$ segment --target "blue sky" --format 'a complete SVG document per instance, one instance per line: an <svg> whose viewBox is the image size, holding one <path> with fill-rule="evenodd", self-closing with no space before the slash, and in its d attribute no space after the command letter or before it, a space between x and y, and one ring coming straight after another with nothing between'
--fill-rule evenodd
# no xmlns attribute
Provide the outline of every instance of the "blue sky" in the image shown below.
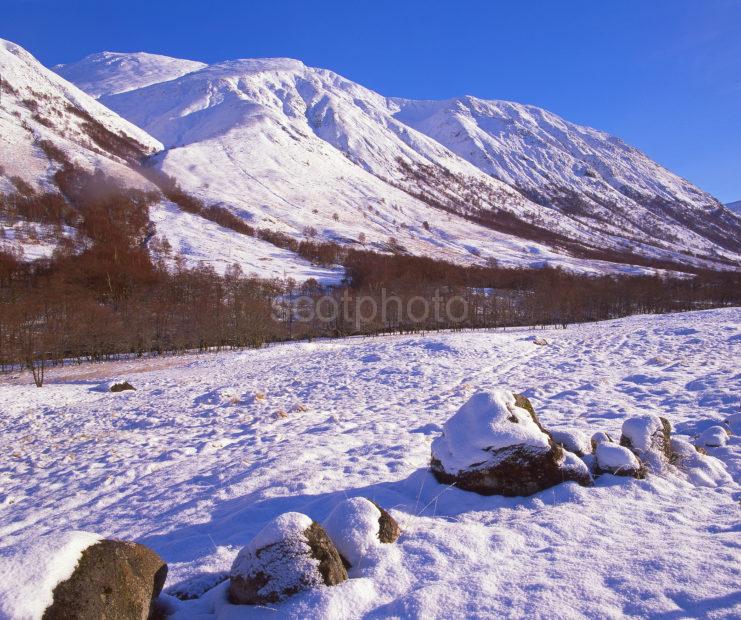
<svg viewBox="0 0 741 620"><path fill-rule="evenodd" d="M241 57L280 56L299 58L309 65L325 67L387 95L421 98L443 98L468 94L486 98L508 99L540 105L568 119L613 133L724 201L741 200L741 0L507 0L471 1L401 0L287 1L95 0L0 0L0 35L24 46L46 64L69 62L96 51L147 51L209 62Z"/></svg>

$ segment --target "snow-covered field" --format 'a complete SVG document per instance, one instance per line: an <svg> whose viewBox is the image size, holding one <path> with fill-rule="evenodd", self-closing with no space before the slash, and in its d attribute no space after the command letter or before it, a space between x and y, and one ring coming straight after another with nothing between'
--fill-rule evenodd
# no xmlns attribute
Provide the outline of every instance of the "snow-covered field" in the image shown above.
<svg viewBox="0 0 741 620"><path fill-rule="evenodd" d="M741 566L738 481L741 470L741 440L732 435L726 447L708 450L723 462L735 480L716 487L698 487L670 473L641 480L602 475L591 489L568 482L527 498L484 497L438 484L428 470L431 443L445 422L475 390L507 387L529 395L543 423L551 429L603 430L618 436L624 418L648 412L668 417L677 434L690 437L738 412L741 389L741 308L661 316L643 316L538 333L551 343L535 347L532 330L488 331L355 339L273 346L263 350L54 368L42 390L29 386L29 377L3 377L0 393L0 561L7 561L17 548L43 534L79 529L151 545L170 565L166 592L198 591L218 582L239 551L270 519L286 511L300 511L321 522L343 498L362 495L387 508L403 528L400 540L367 556L340 586L315 588L271 607L237 607L226 604L224 583L191 602L168 598L181 618L300 618L409 617L413 618L580 617L732 618L741 616ZM99 390L101 382L119 375L128 378L138 391L113 394ZM7 573L0 582L0 610L7 609L12 581Z"/></svg>

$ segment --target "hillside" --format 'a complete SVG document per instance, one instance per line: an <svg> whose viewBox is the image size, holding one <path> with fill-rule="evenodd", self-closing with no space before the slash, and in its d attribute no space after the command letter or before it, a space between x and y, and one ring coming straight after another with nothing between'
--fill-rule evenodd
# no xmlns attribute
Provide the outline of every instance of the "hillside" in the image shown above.
<svg viewBox="0 0 741 620"><path fill-rule="evenodd" d="M266 277L294 277L300 280L313 276L321 281L335 281L342 275L338 271L317 268L292 253L255 238L237 234L230 230L187 213L160 195L158 187L141 174L139 162L163 149L161 143L53 72L43 67L33 56L17 45L0 39L0 226L2 230L0 249L21 252L26 260L48 257L61 242L75 237L80 218L79 207L71 193L98 191L103 178L124 191L138 190L155 194L148 209L151 223L146 238L166 237L174 255L179 254L190 264L202 262L222 273L231 263L238 262L245 273L254 273ZM182 63L163 63L163 58L135 54L137 64L128 57L120 60L120 66L162 79L166 71L184 71ZM106 85L115 91L115 70ZM86 188L78 187L85 175L99 175L85 180ZM105 78L100 67L95 74L97 81Z"/></svg>
<svg viewBox="0 0 741 620"><path fill-rule="evenodd" d="M741 216L741 201L734 201L736 202L729 203L725 205L729 210Z"/></svg>
<svg viewBox="0 0 741 620"><path fill-rule="evenodd" d="M633 257L708 265L704 260L737 262L741 248L741 222L712 197L656 164L637 150L602 132L574 125L536 107L470 98L433 102L387 98L327 70L312 68L291 59L252 59L219 63L164 82L136 89L138 77L122 69L118 80L126 92L101 97L100 101L162 141L166 148L154 161L204 200L224 204L251 223L274 227L299 238L310 225L321 238L348 243L357 242L361 232L379 250L393 237L409 251L471 261L489 257L533 263L569 264L556 254L630 262ZM78 77L93 93L100 90L78 62Z"/></svg>

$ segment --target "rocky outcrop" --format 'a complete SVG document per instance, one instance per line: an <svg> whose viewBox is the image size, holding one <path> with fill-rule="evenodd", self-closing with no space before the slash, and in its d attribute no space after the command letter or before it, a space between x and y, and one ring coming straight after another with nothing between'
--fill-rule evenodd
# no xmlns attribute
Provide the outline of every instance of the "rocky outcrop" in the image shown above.
<svg viewBox="0 0 741 620"><path fill-rule="evenodd" d="M167 565L154 551L141 544L116 540L103 540L84 549L72 575L56 586L53 592L53 603L44 611L43 620L83 620L102 618L116 619L121 618L146 620L152 612L154 599L160 594L167 575Z"/></svg>

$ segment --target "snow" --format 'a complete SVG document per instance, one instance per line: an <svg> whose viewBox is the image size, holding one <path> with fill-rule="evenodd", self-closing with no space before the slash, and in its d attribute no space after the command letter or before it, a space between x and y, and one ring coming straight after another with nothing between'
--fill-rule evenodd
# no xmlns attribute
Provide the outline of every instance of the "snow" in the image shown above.
<svg viewBox="0 0 741 620"><path fill-rule="evenodd" d="M738 412L741 308L638 317L553 330L507 329L319 341L276 345L259 350L157 358L48 368L46 386L37 390L28 375L0 377L0 554L6 559L42 536L76 528L149 545L169 563L167 593L184 584L212 588L193 601L166 600L180 619L435 617L739 617L740 609L737 536L741 438L730 435L725 447L708 448L709 456L689 453L702 468L677 463L678 469L641 480L604 475L589 489L569 482L525 498L486 497L438 484L429 469L431 443L473 393L510 389L528 396L546 429L619 435L625 419L650 413L667 417L674 427L673 438L686 441ZM341 585L311 589L267 608L242 608L227 604L224 579L237 555L275 516L297 511L322 524L340 502L364 496L388 510L403 530L397 542L367 556ZM101 381L126 376L138 390L113 394L96 391ZM542 334L552 343L545 347L532 346L532 334ZM264 394L264 398L222 399L228 390L237 395ZM292 411L295 403L307 405L308 411ZM273 417L278 409L291 412L284 418Z"/></svg>
<svg viewBox="0 0 741 620"><path fill-rule="evenodd" d="M343 268L324 268L313 265L308 261L287 250L279 248L267 242L248 235L240 234L192 214L183 211L168 201L162 201L150 207L150 220L154 223L158 237L165 237L173 248L169 265L174 265L174 258L178 255L185 259L185 263L191 267L201 264L213 267L217 273L223 274L227 268L235 264L239 265L245 275L253 275L263 278L292 278L297 281L304 281L312 277L322 284L338 284L344 276Z"/></svg>
<svg viewBox="0 0 741 620"><path fill-rule="evenodd" d="M741 412L733 414L729 416L725 422L728 426L731 432L737 435L741 435Z"/></svg>
<svg viewBox="0 0 741 620"><path fill-rule="evenodd" d="M701 455L691 443L681 438L672 438L671 445L676 464L680 471L684 472L690 482L699 486L713 487L731 484L732 479L721 460L709 455Z"/></svg>
<svg viewBox="0 0 741 620"><path fill-rule="evenodd" d="M277 517L263 528L248 545L250 551L255 552L268 546L294 538L298 538L302 537L305 530L309 528L312 524L311 518L303 514L295 512L287 512Z"/></svg>
<svg viewBox="0 0 741 620"><path fill-rule="evenodd" d="M736 214L741 216L741 201L736 201L731 203L727 203L725 206L730 210Z"/></svg>
<svg viewBox="0 0 741 620"><path fill-rule="evenodd" d="M605 442L598 443L595 452L597 462L600 468L615 473L639 468L640 464L637 458L632 451L625 447L612 443Z"/></svg>
<svg viewBox="0 0 741 620"><path fill-rule="evenodd" d="M552 437L555 442L562 445L567 450L575 453L590 454L592 450L590 439L583 431L577 430L549 430Z"/></svg>
<svg viewBox="0 0 741 620"><path fill-rule="evenodd" d="M719 425L715 425L705 430L700 434L695 442L697 446L704 447L721 447L726 445L728 437L726 429Z"/></svg>
<svg viewBox="0 0 741 620"><path fill-rule="evenodd" d="M10 620L35 620L40 619L44 611L53 601L53 589L71 576L84 550L99 541L100 537L92 533L81 531L62 531L48 534L25 542L13 548L4 547L0 549L0 618Z"/></svg>
<svg viewBox="0 0 741 620"><path fill-rule="evenodd" d="M652 414L648 414L640 416L631 417L622 424L621 434L630 440L633 448L639 453L652 451L652 439L657 433L661 433L663 428L662 423L658 415Z"/></svg>
<svg viewBox="0 0 741 620"><path fill-rule="evenodd" d="M95 98L119 93L148 86L152 84L171 80L207 66L201 62L179 59L144 52L134 53L100 52L90 55L77 62L53 66L53 70L68 81L75 83L83 90Z"/></svg>
<svg viewBox="0 0 741 620"><path fill-rule="evenodd" d="M381 544L379 537L379 520L381 516L380 510L368 499L361 497L355 497L340 502L332 511L322 525L343 558L347 560L353 568L358 566L367 555L377 549Z"/></svg>
<svg viewBox="0 0 741 620"><path fill-rule="evenodd" d="M515 405L515 396L508 390L498 390L490 392L481 392L473 395L443 426L443 434L432 443L433 456L440 461L445 471L454 475L477 464L491 461L493 453L504 448L519 445L539 449L549 449L548 436L540 429L526 410Z"/></svg>
<svg viewBox="0 0 741 620"><path fill-rule="evenodd" d="M720 247L697 231L721 205L713 198L608 134L567 122L540 108L499 101L485 101L469 97L438 102L391 99L333 73L286 58L232 60L198 68L171 58L148 56L145 63L152 78L161 70L164 80L144 86L136 72L125 66L142 63L141 54L116 56L99 77L96 62L82 60L71 79L94 95L110 90L100 101L164 143L166 151L158 156L157 164L203 200L222 204L255 222L300 237L307 225L316 228L321 238L353 244L363 232L370 246L380 248L393 235L409 252L436 256L463 263L482 263L490 257L514 265L556 265L589 272L620 271L632 268L574 259L543 244L492 231L458 215L447 214L414 196L420 193L445 203L469 205L476 199L487 209L503 209L518 217L597 248L631 249L646 256L709 264L715 260L713 252L737 261L739 256ZM543 191L554 204L565 191L575 192L588 204L587 217L551 203L544 207L529 200L517 189ZM669 201L692 223L693 230L649 204L658 199ZM431 167L439 180L410 179L398 163ZM170 68L183 65L188 72L173 79ZM705 259L678 254L678 248L694 251ZM472 197L467 193L475 183L486 189ZM640 200L629 197L630 191L643 195Z"/></svg>

